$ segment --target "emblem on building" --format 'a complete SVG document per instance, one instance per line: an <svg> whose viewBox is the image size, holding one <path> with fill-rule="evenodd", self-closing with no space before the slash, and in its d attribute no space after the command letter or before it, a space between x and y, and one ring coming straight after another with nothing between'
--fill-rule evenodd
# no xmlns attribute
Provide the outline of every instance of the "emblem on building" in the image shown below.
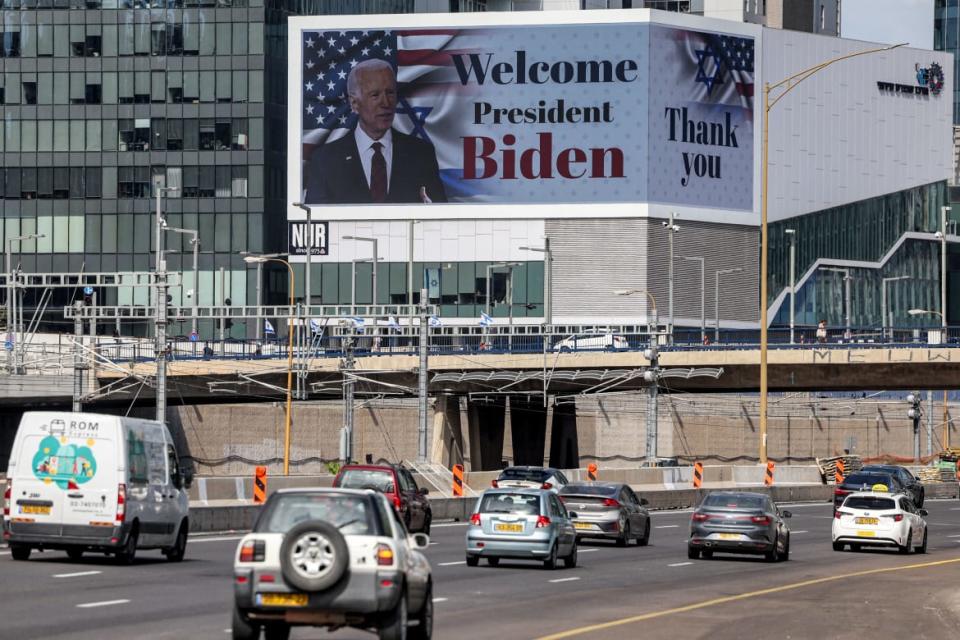
<svg viewBox="0 0 960 640"><path fill-rule="evenodd" d="M920 67L919 64L916 65L917 81L920 86L928 88L931 94L935 95L939 95L944 85L945 77L941 66L937 62L932 62L929 67Z"/></svg>

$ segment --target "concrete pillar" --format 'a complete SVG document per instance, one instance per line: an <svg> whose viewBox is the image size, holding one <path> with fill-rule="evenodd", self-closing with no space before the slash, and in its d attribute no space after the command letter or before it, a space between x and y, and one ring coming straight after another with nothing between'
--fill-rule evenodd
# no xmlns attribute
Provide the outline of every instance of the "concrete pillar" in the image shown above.
<svg viewBox="0 0 960 640"><path fill-rule="evenodd" d="M444 394L437 397L434 407L432 461L450 468L455 464L463 464L465 459L463 435L461 425L461 396Z"/></svg>
<svg viewBox="0 0 960 640"><path fill-rule="evenodd" d="M468 400L468 422L470 471L496 470L502 467L502 459L504 432L505 402L502 397L491 401L480 401Z"/></svg>
<svg viewBox="0 0 960 640"><path fill-rule="evenodd" d="M553 427L554 405L553 399L549 397L545 411L545 415L544 434L542 464L547 465L549 464L551 453Z"/></svg>
<svg viewBox="0 0 960 640"><path fill-rule="evenodd" d="M510 422L512 437L513 465L542 465L545 458L544 454L547 443L545 442L547 410L543 406L541 397L531 399L520 397L513 397L510 402Z"/></svg>
<svg viewBox="0 0 960 640"><path fill-rule="evenodd" d="M576 406L572 402L555 406L552 418L551 453L549 462L550 466L560 468L579 468L579 455L577 431Z"/></svg>
<svg viewBox="0 0 960 640"><path fill-rule="evenodd" d="M501 458L508 466L516 464L514 452L514 435L513 413L514 399L507 397L505 404L503 447Z"/></svg>

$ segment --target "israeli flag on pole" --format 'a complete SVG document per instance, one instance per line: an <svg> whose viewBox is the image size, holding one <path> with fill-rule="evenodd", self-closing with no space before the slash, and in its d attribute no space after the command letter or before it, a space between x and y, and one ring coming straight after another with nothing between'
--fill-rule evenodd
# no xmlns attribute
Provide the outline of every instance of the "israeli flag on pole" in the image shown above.
<svg viewBox="0 0 960 640"><path fill-rule="evenodd" d="M441 319L434 315L432 315L429 319L429 326L434 327L441 327L442 325Z"/></svg>
<svg viewBox="0 0 960 640"><path fill-rule="evenodd" d="M352 317L351 319L356 329L363 329L365 325L365 320L361 317Z"/></svg>
<svg viewBox="0 0 960 640"><path fill-rule="evenodd" d="M388 326L392 329L396 330L400 330L400 326L395 316L390 315L388 319Z"/></svg>
<svg viewBox="0 0 960 640"><path fill-rule="evenodd" d="M479 324L484 327L490 326L493 322L492 317L485 313L486 312L481 312L480 317Z"/></svg>
<svg viewBox="0 0 960 640"><path fill-rule="evenodd" d="M266 334L271 334L275 335L275 331L273 326L269 320L265 318L264 323L264 330Z"/></svg>
<svg viewBox="0 0 960 640"><path fill-rule="evenodd" d="M323 333L323 328L320 323L317 319L310 319L310 325L311 333L314 334Z"/></svg>

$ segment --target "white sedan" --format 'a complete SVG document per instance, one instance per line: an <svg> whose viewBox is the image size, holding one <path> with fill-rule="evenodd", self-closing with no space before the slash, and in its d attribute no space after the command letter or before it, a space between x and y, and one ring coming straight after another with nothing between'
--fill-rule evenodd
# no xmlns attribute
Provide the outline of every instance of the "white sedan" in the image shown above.
<svg viewBox="0 0 960 640"><path fill-rule="evenodd" d="M628 350L630 346L626 337L605 330L595 329L589 329L581 333L572 335L559 341L552 347L553 351L565 352L607 350Z"/></svg>
<svg viewBox="0 0 960 640"><path fill-rule="evenodd" d="M908 554L913 548L918 553L927 553L927 525L924 516L928 515L926 510L916 508L908 496L877 491L851 493L847 496L841 506L835 511L832 529L833 550L842 551L847 544L854 551L863 546L896 546L901 554Z"/></svg>

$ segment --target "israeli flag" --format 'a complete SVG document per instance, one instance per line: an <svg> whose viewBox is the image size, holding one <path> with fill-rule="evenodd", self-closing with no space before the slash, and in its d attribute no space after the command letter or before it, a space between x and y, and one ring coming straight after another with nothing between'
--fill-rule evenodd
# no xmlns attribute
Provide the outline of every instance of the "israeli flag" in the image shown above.
<svg viewBox="0 0 960 640"><path fill-rule="evenodd" d="M396 318L391 315L388 319L388 324L389 328L396 330L400 330L400 326Z"/></svg>
<svg viewBox="0 0 960 640"><path fill-rule="evenodd" d="M480 317L479 324L484 327L490 326L493 322L492 317L485 313L486 312L481 312Z"/></svg>
<svg viewBox="0 0 960 640"><path fill-rule="evenodd" d="M353 324L356 329L363 329L365 325L365 320L361 317L352 317L351 320Z"/></svg>
<svg viewBox="0 0 960 640"><path fill-rule="evenodd" d="M274 328L270 321L266 318L264 321L264 329L266 334L275 334L276 333Z"/></svg>
<svg viewBox="0 0 960 640"><path fill-rule="evenodd" d="M441 319L434 315L432 315L429 319L429 326L434 327L441 327L442 325Z"/></svg>
<svg viewBox="0 0 960 640"><path fill-rule="evenodd" d="M317 319L310 319L310 325L311 333L314 334L323 333L323 328L320 323Z"/></svg>

